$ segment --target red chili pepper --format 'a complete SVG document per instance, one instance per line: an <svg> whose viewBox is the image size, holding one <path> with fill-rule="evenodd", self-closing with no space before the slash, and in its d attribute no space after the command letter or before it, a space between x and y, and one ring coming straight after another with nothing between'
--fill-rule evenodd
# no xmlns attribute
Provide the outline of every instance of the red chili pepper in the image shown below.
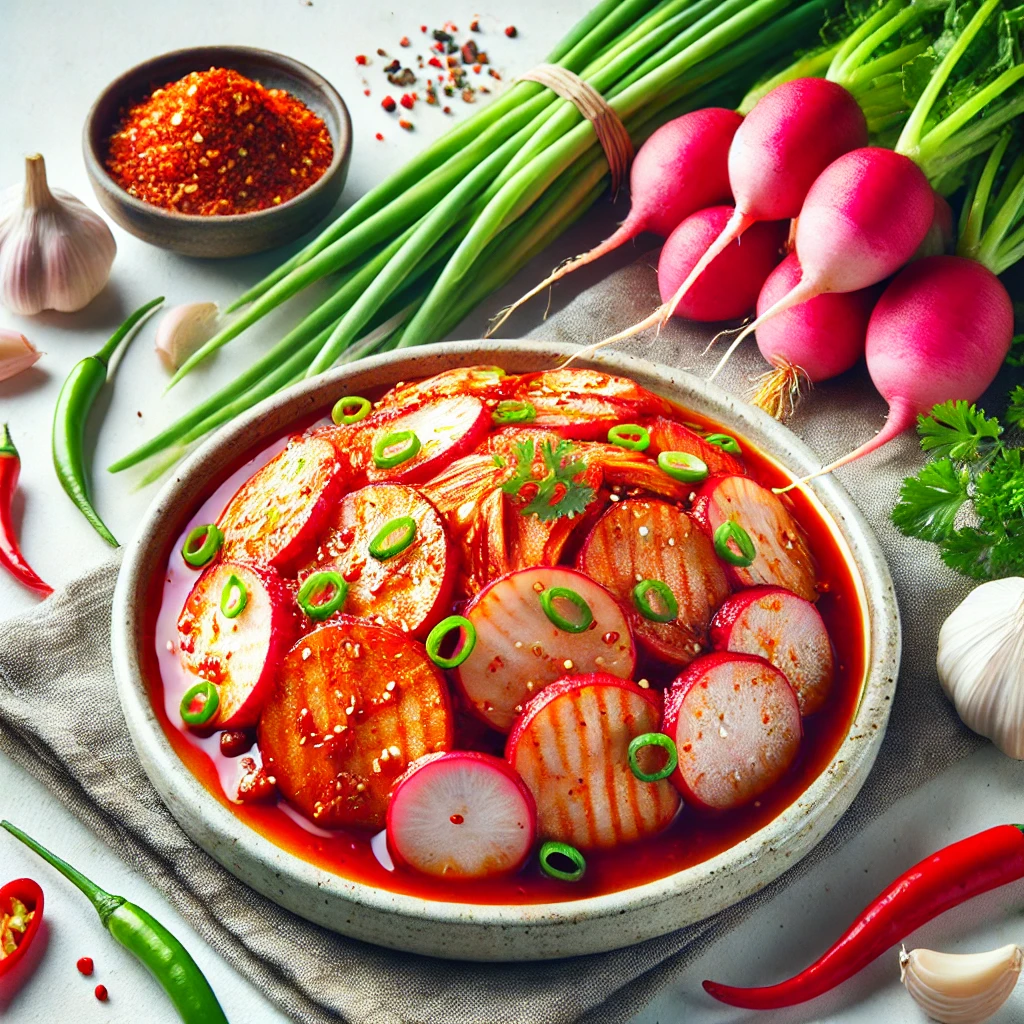
<svg viewBox="0 0 1024 1024"><path fill-rule="evenodd" d="M713 997L732 1006L750 1009L776 1009L795 1005L817 997L844 982L927 921L973 897L1024 877L1024 825L1000 825L955 843L927 857L899 877L868 905L841 938L811 966L788 980L768 987L738 988L705 980L703 987Z"/></svg>
<svg viewBox="0 0 1024 1024"><path fill-rule="evenodd" d="M11 438L7 424L0 425L0 564L9 571L12 576L28 587L45 596L53 592L51 587L42 580L28 564L21 552L15 535L11 507L20 472L20 456Z"/></svg>
<svg viewBox="0 0 1024 1024"><path fill-rule="evenodd" d="M0 958L0 976L11 970L27 952L39 930L43 918L44 902L43 890L33 879L21 878L11 881L0 888L0 941L2 936L4 918L12 910L11 899L19 900L32 915L23 934L19 938L13 951Z"/></svg>

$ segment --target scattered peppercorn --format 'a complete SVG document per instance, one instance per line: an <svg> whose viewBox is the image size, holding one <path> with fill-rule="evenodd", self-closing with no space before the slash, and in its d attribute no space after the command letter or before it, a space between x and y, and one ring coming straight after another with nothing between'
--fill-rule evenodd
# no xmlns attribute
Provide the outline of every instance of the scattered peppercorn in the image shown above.
<svg viewBox="0 0 1024 1024"><path fill-rule="evenodd" d="M414 127L413 123L403 118L398 121L400 127L407 131L412 131Z"/></svg>
<svg viewBox="0 0 1024 1024"><path fill-rule="evenodd" d="M383 98L381 105L384 110L390 113L396 109L396 102L390 95Z"/></svg>
<svg viewBox="0 0 1024 1024"><path fill-rule="evenodd" d="M106 1002L109 998L109 994L106 986L102 984L98 984L95 989L94 992L96 999L102 1002Z"/></svg>
<svg viewBox="0 0 1024 1024"><path fill-rule="evenodd" d="M382 48L377 48L377 52L378 56L382 57L386 57L387 56L387 52Z"/></svg>
<svg viewBox="0 0 1024 1024"><path fill-rule="evenodd" d="M378 132L375 134L375 138L379 141L383 141L384 140L384 136L382 133Z"/></svg>
<svg viewBox="0 0 1024 1024"><path fill-rule="evenodd" d="M422 25L421 24L420 29L422 33L427 33L428 29L427 25Z"/></svg>
<svg viewBox="0 0 1024 1024"><path fill-rule="evenodd" d="M514 25L511 25L505 28L504 33L507 37L512 38L517 38L518 32Z"/></svg>
<svg viewBox="0 0 1024 1024"><path fill-rule="evenodd" d="M363 54L360 54L355 57L356 64L364 66L368 64L368 60L367 56Z"/></svg>
<svg viewBox="0 0 1024 1024"><path fill-rule="evenodd" d="M412 109L414 100L410 94L403 94L399 101L402 107L406 109Z"/></svg>
<svg viewBox="0 0 1024 1024"><path fill-rule="evenodd" d="M411 45L408 36L404 36L399 40L399 45L403 47L408 47Z"/></svg>
<svg viewBox="0 0 1024 1024"><path fill-rule="evenodd" d="M475 18L470 22L469 27L470 31L477 32L481 32L479 20Z"/></svg>
<svg viewBox="0 0 1024 1024"><path fill-rule="evenodd" d="M371 91L369 88L365 88L364 91L364 95L368 97L369 96L371 95Z"/></svg>
<svg viewBox="0 0 1024 1024"><path fill-rule="evenodd" d="M94 963L92 958L88 957L81 957L76 963L77 970L84 976L91 976L94 970Z"/></svg>

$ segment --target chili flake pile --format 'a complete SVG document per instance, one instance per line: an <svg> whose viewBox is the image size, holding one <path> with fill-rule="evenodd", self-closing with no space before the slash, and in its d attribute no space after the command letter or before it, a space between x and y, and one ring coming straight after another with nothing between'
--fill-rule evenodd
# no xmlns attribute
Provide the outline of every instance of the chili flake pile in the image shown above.
<svg viewBox="0 0 1024 1024"><path fill-rule="evenodd" d="M284 203L309 187L326 171L333 157L333 144L323 120L287 91L267 88L235 71L216 67L186 76L155 90L148 98L127 110L110 140L106 166L114 180L131 195L167 210L196 215L227 215L253 212Z"/></svg>
<svg viewBox="0 0 1024 1024"><path fill-rule="evenodd" d="M0 960L12 955L16 951L34 916L34 911L30 911L19 899L11 897L9 901L10 910L0 914Z"/></svg>

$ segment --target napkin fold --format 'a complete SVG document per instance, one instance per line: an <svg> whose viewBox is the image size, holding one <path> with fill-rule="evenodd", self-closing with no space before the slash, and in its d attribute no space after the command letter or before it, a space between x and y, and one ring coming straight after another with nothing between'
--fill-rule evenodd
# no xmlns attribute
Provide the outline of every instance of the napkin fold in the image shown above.
<svg viewBox="0 0 1024 1024"><path fill-rule="evenodd" d="M470 964L394 952L340 936L299 919L244 886L188 839L163 805L139 764L120 710L111 669L110 612L119 560L117 556L68 585L32 612L7 621L0 629L0 749L44 783L55 797L100 835L126 863L158 888L214 949L295 1020L312 1024L341 1020L359 1024L559 1024L578 1021L605 1024L627 1021L681 969L726 930L736 927L819 860L833 855L876 814L971 751L979 741L962 726L938 688L934 665L937 633L943 619L970 588L970 583L944 567L932 547L900 536L888 519L903 477L916 470L921 458L913 437L907 437L838 474L873 526L890 563L903 616L905 653L890 725L873 773L851 809L805 860L760 893L700 924L609 954L527 964ZM583 343L599 339L645 315L659 300L653 271L645 258L584 293L549 322L530 332L532 338ZM886 408L862 373L855 372L809 393L791 424L825 461L853 448L881 426ZM718 354L700 355L713 332L673 322L655 338L633 339L627 350L705 375ZM753 342L740 350L719 381L727 388L745 393L760 364ZM1003 395L1008 385L998 382L992 395Z"/></svg>

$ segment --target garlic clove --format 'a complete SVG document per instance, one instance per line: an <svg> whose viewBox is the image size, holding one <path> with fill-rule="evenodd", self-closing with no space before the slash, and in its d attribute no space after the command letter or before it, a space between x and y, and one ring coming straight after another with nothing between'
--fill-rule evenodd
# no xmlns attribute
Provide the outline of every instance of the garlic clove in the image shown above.
<svg viewBox="0 0 1024 1024"><path fill-rule="evenodd" d="M42 354L35 347L25 336L13 330L0 328L0 382L9 379L33 365L40 359Z"/></svg>
<svg viewBox="0 0 1024 1024"><path fill-rule="evenodd" d="M937 668L940 682L965 724L974 731L989 738L1002 752L1015 759L1024 759L1024 578L1012 577L984 583L975 588L951 614L940 630L937 657Z"/></svg>
<svg viewBox="0 0 1024 1024"><path fill-rule="evenodd" d="M219 316L218 306L211 302L199 302L176 306L166 311L159 324L155 341L155 349L164 366L172 372L178 369L199 347L213 336L216 330Z"/></svg>
<svg viewBox="0 0 1024 1024"><path fill-rule="evenodd" d="M105 286L116 251L116 244L109 228L102 218L68 192L48 187L43 157L37 154L26 158L26 178L24 186L15 186L0 195L0 303L20 315L33 315L48 309L64 312L77 311L89 303Z"/></svg>
<svg viewBox="0 0 1024 1024"><path fill-rule="evenodd" d="M1024 959L1024 951L1014 943L989 952L973 954L952 954L917 948L909 953L903 948L900 953L901 981L917 1004L933 1019L944 1024L979 1024L992 1016L1007 1000L1017 982Z"/></svg>

